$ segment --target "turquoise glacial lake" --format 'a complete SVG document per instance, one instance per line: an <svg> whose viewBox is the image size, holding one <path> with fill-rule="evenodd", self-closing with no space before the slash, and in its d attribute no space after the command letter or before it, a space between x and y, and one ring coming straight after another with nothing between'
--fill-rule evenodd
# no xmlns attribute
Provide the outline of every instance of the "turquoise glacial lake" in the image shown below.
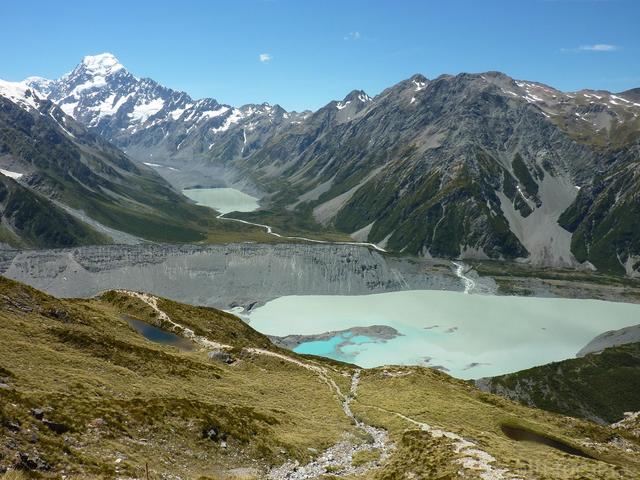
<svg viewBox="0 0 640 480"><path fill-rule="evenodd" d="M606 331L640 323L640 305L592 300L473 295L456 292L423 290L395 292L362 296L289 296L276 299L252 312L249 319L252 327L265 334L283 336L291 334L306 335L345 330L355 326L387 325L396 329L401 335L387 342L362 336L350 338L345 346L343 337L337 336L327 340L305 342L296 347L295 352L320 355L353 363L366 368L392 364L421 365L439 368L458 378L469 379L502 374L574 357L577 352L596 336Z"/></svg>
<svg viewBox="0 0 640 480"><path fill-rule="evenodd" d="M362 345L366 343L372 343L378 340L362 335L350 335L342 333L325 340L316 340L303 343L293 349L294 352L300 353L318 355L348 361L350 357L349 353L345 352L345 349L349 350L352 345Z"/></svg>
<svg viewBox="0 0 640 480"><path fill-rule="evenodd" d="M236 189L232 188L207 188L203 189L186 189L182 191L184 195L193 200L198 204L212 208L223 214L229 213L234 211L243 212L253 211L259 208L258 199Z"/></svg>

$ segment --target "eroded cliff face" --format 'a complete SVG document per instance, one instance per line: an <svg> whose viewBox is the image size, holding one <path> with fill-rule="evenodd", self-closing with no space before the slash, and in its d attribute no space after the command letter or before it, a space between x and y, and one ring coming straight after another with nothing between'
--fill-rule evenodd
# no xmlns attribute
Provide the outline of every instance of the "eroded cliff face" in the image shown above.
<svg viewBox="0 0 640 480"><path fill-rule="evenodd" d="M446 265L435 268L425 268L425 264L412 261L385 257L364 247L324 245L285 245L232 244L211 246L137 245L130 246L116 245L54 250L8 251L1 252L0 273L9 278L23 282L54 295L62 297L88 297L109 289L125 289L149 292L192 304L225 308L241 306L247 309L283 295L326 294L355 295L410 289L435 289L462 290L462 284Z"/></svg>

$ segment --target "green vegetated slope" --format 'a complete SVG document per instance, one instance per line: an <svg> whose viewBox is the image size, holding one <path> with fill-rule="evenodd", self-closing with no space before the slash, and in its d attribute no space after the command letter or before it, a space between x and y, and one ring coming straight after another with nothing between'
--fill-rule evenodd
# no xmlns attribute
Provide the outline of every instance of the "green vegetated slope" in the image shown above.
<svg viewBox="0 0 640 480"><path fill-rule="evenodd" d="M478 381L482 388L538 408L605 423L611 423L621 420L626 412L640 410L640 342L605 349L600 353L553 363L517 372Z"/></svg>
<svg viewBox="0 0 640 480"><path fill-rule="evenodd" d="M506 470L501 477L488 474L484 478L565 479L586 479L625 478L629 475L637 475L637 453L631 454L633 466L624 466L611 449L606 454L601 443L593 449L585 448L589 438L600 438L598 442L607 442L615 436L609 428L520 406L506 399L479 391L468 383L456 380L436 370L414 367L389 367L365 371L355 408L356 414L365 420L386 427L397 438L398 451L391 459L385 471L378 474L377 478L482 478L479 473L463 476L456 461L460 456L452 455L446 439L430 436L416 428L415 422L423 422L460 436L496 459L496 466ZM598 458L594 460L568 454L535 442L512 440L505 435L503 428L520 429L532 435L539 435ZM624 439L620 444L636 445L637 440L630 436L630 440Z"/></svg>
<svg viewBox="0 0 640 480"><path fill-rule="evenodd" d="M603 171L596 178L591 186L582 190L576 200L560 219L562 226L573 232L572 243L572 250L579 261L589 261L602 271L620 274L631 273L640 269L640 230L637 223L640 218L640 143L636 143L615 153L614 168Z"/></svg>
<svg viewBox="0 0 640 480"><path fill-rule="evenodd" d="M90 300L60 300L15 282L0 278L0 469L21 468L30 475L57 479L63 472L70 478L144 477L147 464L152 478L235 478L265 478L269 469L295 460L303 464L322 456L323 451L341 441L357 446L372 440L344 412L342 402L350 387L356 367L315 357L300 356L278 348L235 316L214 309L194 307L150 296L146 301L123 292L109 292ZM465 467L471 448L457 449L455 435L461 435L478 449L496 458L488 462L490 469L505 469L522 478L634 479L640 475L638 440L626 435L619 442L610 442L614 431L607 427L530 408L478 390L437 371L418 367L390 367L363 371L350 407L358 419L389 432L383 456L373 447L359 451L350 461L353 466L370 465L362 471L351 470L349 478L479 478L480 472ZM130 317L198 338L189 352L149 341L128 326ZM512 440L502 430L506 425L526 429L574 448L580 455L564 453L548 446ZM447 436L425 431L420 421L448 432ZM210 341L228 345L222 352Z"/></svg>
<svg viewBox="0 0 640 480"><path fill-rule="evenodd" d="M73 217L39 194L22 186L10 178L0 175L0 213L1 217L0 232L0 242L23 247L68 247L73 246L106 243L109 239Z"/></svg>

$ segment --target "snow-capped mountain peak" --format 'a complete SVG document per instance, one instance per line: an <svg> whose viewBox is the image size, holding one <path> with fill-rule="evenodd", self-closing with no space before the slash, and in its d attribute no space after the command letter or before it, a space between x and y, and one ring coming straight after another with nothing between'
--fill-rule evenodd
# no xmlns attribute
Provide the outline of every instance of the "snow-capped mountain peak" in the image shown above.
<svg viewBox="0 0 640 480"><path fill-rule="evenodd" d="M292 112L287 112L278 105L260 104L249 104L238 107L221 104L212 98L194 99L184 92L168 88L149 78L137 78L126 69L112 53L85 56L74 69L57 80L48 80L31 76L22 83L40 92L40 98L46 98L57 104L66 113L82 124L93 129L122 148L134 158L144 162L151 155L165 158L165 162L178 163L212 155L214 146L226 155L243 156L258 148L280 128L303 121L306 116Z"/></svg>
<svg viewBox="0 0 640 480"><path fill-rule="evenodd" d="M85 56L82 61L82 64L86 70L98 75L108 75L124 68L124 67L112 53L103 53L92 56Z"/></svg>

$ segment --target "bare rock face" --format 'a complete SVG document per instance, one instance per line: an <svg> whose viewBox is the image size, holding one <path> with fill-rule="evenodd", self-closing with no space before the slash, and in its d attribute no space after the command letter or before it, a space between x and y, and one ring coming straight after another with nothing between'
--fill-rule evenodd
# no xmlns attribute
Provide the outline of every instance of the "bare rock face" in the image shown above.
<svg viewBox="0 0 640 480"><path fill-rule="evenodd" d="M126 289L149 292L187 303L225 308L242 306L247 310L283 295L324 294L354 295L411 289L438 289L461 290L460 280L445 269L431 274L415 262L387 258L364 247L341 245L284 245L232 244L214 246L124 245L101 246L71 249L3 252L0 261L0 271L4 276L23 282L54 295L62 297L89 297L108 289Z"/></svg>

